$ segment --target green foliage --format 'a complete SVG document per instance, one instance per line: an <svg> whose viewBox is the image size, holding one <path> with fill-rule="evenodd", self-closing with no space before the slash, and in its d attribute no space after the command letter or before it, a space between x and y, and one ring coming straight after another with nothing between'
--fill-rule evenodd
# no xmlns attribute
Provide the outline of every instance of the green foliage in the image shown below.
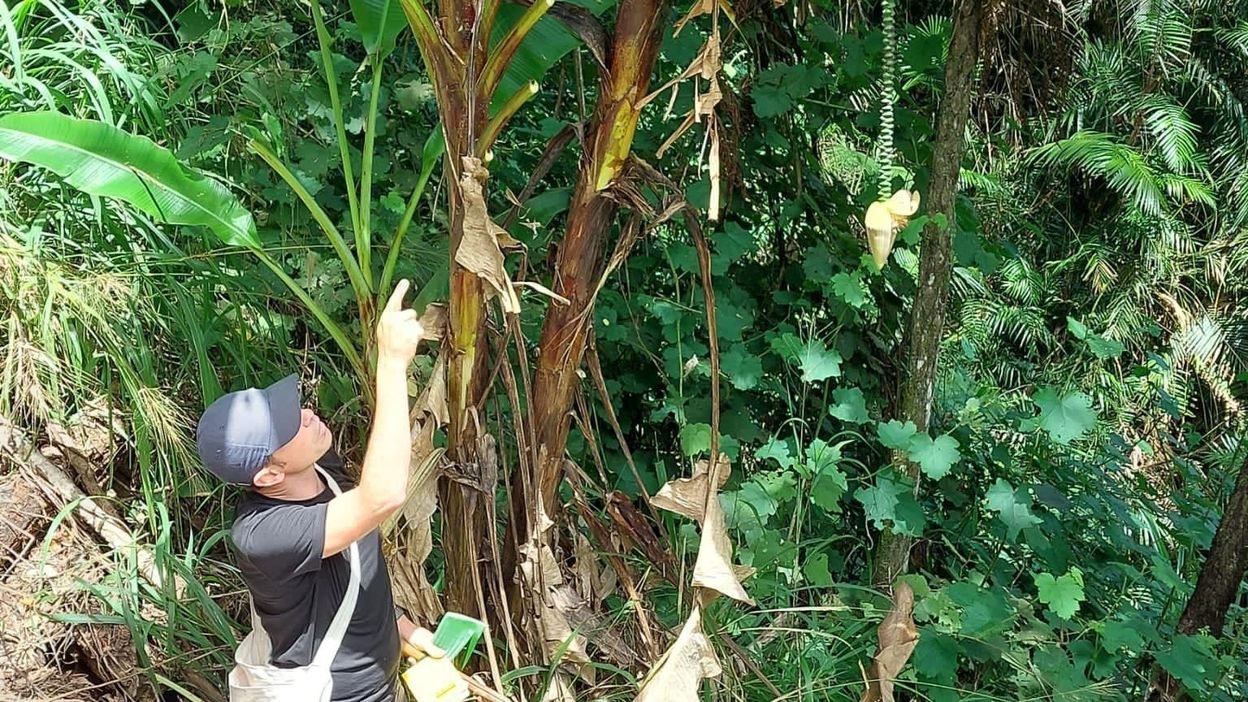
<svg viewBox="0 0 1248 702"><path fill-rule="evenodd" d="M255 226L250 215L224 187L181 166L169 152L143 137L128 134L108 124L69 117L52 112L10 114L0 119L0 158L34 164L51 170L71 185L90 194L120 199L163 223L206 226L219 236L225 244L257 247Z"/></svg>
<svg viewBox="0 0 1248 702"><path fill-rule="evenodd" d="M997 479L986 493L986 504L989 509L996 512L1001 521L1005 523L1008 530L1007 538L1011 541L1015 540L1021 530L1039 525L1043 521L1032 513L1030 499L1020 490L1015 490L1009 483L1002 479Z"/></svg>
<svg viewBox="0 0 1248 702"><path fill-rule="evenodd" d="M1243 310L1248 183L1242 104L1245 30L1233 7L1092 3L1055 17L1040 51L1027 31L1002 20L1002 54L985 61L955 215L952 294L927 432L896 418L911 297L915 291L922 221L900 233L893 264L879 272L868 263L857 225L879 179L912 180L925 197L950 22L937 9L898 5L896 57L888 61L880 24L844 7L787 5L741 15L725 44L720 128L724 221L707 223L721 356L720 444L734 463L720 497L738 561L757 570L747 582L758 609L715 603L705 610L715 643L730 638L760 664L782 695L734 667L713 683L739 699L855 700L888 603L868 588L871 550L884 526L911 535L919 644L897 687L916 699L1142 699L1157 664L1200 700L1242 700L1244 612L1233 607L1227 637L1175 636L1174 625L1216 526L1226 479L1238 467L1248 336ZM13 320L1 345L2 410L37 426L73 416L98 396L127 411L127 445L106 485L143 507L126 516L144 540L161 545L165 566L213 586L180 602L141 587L127 570L93 592L145 644L220 681L242 612L236 575L223 566L224 502L195 469L186 429L199 406L225 390L264 382L303 363L320 379L315 399L357 458L363 420L359 375L346 350L366 332L359 303L401 275L427 283L422 300L437 300L445 289L447 212L439 181L443 151L428 78L405 30L390 44L388 2L325 4L321 23L301 4L250 5L246 16L192 4L166 24L86 5L56 13L35 2L0 11L0 55L20 57L0 72L0 112L56 111L146 136L197 171L217 174L255 215L255 237L269 259L222 249L198 227L167 227L156 213L78 194L48 173L22 164L0 167L0 313ZM592 510L614 490L637 501L706 456L711 444L710 348L697 253L679 216L651 227L597 294L592 330L623 446L587 378L568 454L591 478L581 487ZM491 210L527 248L523 274L552 287L547 264L561 238L582 148L572 145L527 200L520 195L549 137L586 117L596 93L595 60L556 19L544 17L505 83L541 76L544 88L497 144L491 167ZM672 130L665 92L642 111L637 155L675 180L694 204L708 199L701 126L655 155ZM696 24L666 36L652 88L685 70L703 42ZM645 608L670 630L687 614L687 596L648 575ZM880 164L880 80L895 71L892 171ZM512 467L519 423L505 402L483 414ZM697 529L665 514L666 544L687 572ZM611 195L662 211L669 193L637 180ZM636 605L611 592L597 614L624 630ZM628 700L637 672L599 669L604 685ZM535 336L546 303L525 303L519 325ZM648 555L615 543L638 573L653 573ZM182 612L166 623L144 618L152 605ZM670 114L679 118L694 97L681 85ZM917 486L893 462L903 458L920 467ZM524 8L503 4L499 35ZM344 345L325 330L352 330Z"/></svg>
<svg viewBox="0 0 1248 702"><path fill-rule="evenodd" d="M1043 388L1032 399L1041 412L1038 418L1039 427L1048 433L1053 440L1059 444L1067 444L1081 437L1093 427L1096 421L1096 414L1091 407L1091 399L1082 393L1071 393L1061 396L1055 388Z"/></svg>
<svg viewBox="0 0 1248 702"><path fill-rule="evenodd" d="M1043 572L1034 574L1035 584L1040 601L1048 606L1059 617L1069 620L1078 611L1079 605L1085 598L1082 572L1077 568L1073 568L1067 573L1055 578L1051 573Z"/></svg>

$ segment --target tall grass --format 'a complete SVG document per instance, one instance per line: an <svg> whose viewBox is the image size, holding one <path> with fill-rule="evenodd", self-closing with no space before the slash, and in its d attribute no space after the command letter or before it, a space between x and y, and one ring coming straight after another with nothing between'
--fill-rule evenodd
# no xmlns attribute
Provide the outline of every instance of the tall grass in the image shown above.
<svg viewBox="0 0 1248 702"><path fill-rule="evenodd" d="M64 612L59 618L69 624L123 623L132 635L140 661L153 689L175 689L196 697L185 681L196 672L219 685L236 635L237 575L221 561L227 510L221 489L204 475L194 454L191 432L195 411L237 382L259 383L300 364L289 321L271 310L272 292L247 256L215 253L209 242L170 233L135 211L77 193L35 170L0 163L0 411L38 433L49 421L72 426L80 412L103 406L119 420L118 459L98 467L100 488L117 493L116 507L141 545L151 550L166 585L146 583L127 554L114 554L114 570L103 581L83 584L100 604L99 613ZM114 3L26 0L0 6L0 62L12 67L0 73L0 113L41 108L105 121L171 146L180 142L192 121L169 102L175 79L163 70L176 61L176 49L155 41L149 23Z"/></svg>

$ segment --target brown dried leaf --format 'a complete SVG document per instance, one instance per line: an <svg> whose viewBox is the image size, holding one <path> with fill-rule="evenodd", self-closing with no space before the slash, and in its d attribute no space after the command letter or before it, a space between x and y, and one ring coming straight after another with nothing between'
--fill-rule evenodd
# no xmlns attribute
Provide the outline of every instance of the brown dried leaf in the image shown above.
<svg viewBox="0 0 1248 702"><path fill-rule="evenodd" d="M519 302L504 266L504 258L500 247L502 243L515 241L489 217L484 198L483 185L488 173L479 159L465 156L463 160L463 171L460 181L464 209L463 220L463 236L455 252L455 262L483 279L499 298L504 311L513 314L519 312Z"/></svg>
<svg viewBox="0 0 1248 702"><path fill-rule="evenodd" d="M446 353L440 353L437 358L428 382L413 406L412 414L418 418L423 414L428 414L436 420L438 426L444 426L449 423L449 408L447 392Z"/></svg>
<svg viewBox="0 0 1248 702"><path fill-rule="evenodd" d="M716 121L712 112L708 127L710 131L711 145L708 160L708 168L711 181L708 215L708 219L712 221L718 221L719 214L721 183L720 170L720 139Z"/></svg>
<svg viewBox="0 0 1248 702"><path fill-rule="evenodd" d="M691 8L686 15L675 24L674 35L678 35L689 21L699 16L711 13L715 4L715 0L698 0Z"/></svg>
<svg viewBox="0 0 1248 702"><path fill-rule="evenodd" d="M894 585L893 606L878 628L879 649L874 659L871 676L859 702L894 702L894 681L909 659L918 643L919 635L913 619L914 595L910 586L903 581Z"/></svg>
<svg viewBox="0 0 1248 702"><path fill-rule="evenodd" d="M598 581L597 574L597 558L592 545L587 537L578 531L574 535L574 541L575 547L573 552L575 577L578 590L582 597L589 599L596 598Z"/></svg>
<svg viewBox="0 0 1248 702"><path fill-rule="evenodd" d="M651 500L654 506L671 511L701 523L703 519L703 512L707 499L709 480L709 460L703 459L695 464L693 477L672 480L665 484ZM726 456L721 453L719 462L716 489L722 488L730 476L731 468Z"/></svg>
<svg viewBox="0 0 1248 702"><path fill-rule="evenodd" d="M572 304L569 299L556 293L552 290L534 281L520 281L513 284L516 286L530 288L550 298L558 304L565 306Z"/></svg>
<svg viewBox="0 0 1248 702"><path fill-rule="evenodd" d="M542 698L541 702L576 702L576 697L574 693L572 685L567 674L557 670L552 677Z"/></svg>
<svg viewBox="0 0 1248 702"><path fill-rule="evenodd" d="M424 340L428 342L439 341L445 336L447 324L447 306L442 303L431 303L426 308L420 319L421 324L424 331Z"/></svg>
<svg viewBox="0 0 1248 702"><path fill-rule="evenodd" d="M732 544L726 530L723 511L716 494L707 500L698 555L695 565L692 582L695 587L706 588L699 596L703 604L714 598L715 591L751 606L754 602L745 591L732 564L733 553Z"/></svg>
<svg viewBox="0 0 1248 702"><path fill-rule="evenodd" d="M701 629L700 608L695 606L678 637L650 671L641 685L636 702L685 702L699 698L698 692L701 681L705 678L718 676L722 671L712 646Z"/></svg>
<svg viewBox="0 0 1248 702"><path fill-rule="evenodd" d="M543 639L546 655L552 658L563 648L563 661L578 663L588 663L589 659L585 648L587 641L583 635L574 632L569 618L583 603L570 588L563 586L546 588L540 597L539 611L533 612Z"/></svg>
<svg viewBox="0 0 1248 702"><path fill-rule="evenodd" d="M715 77L722 68L722 58L721 45L718 34L712 34L694 59L682 72L659 88L643 98L637 105L637 109L641 109L662 94L682 81L697 75L707 81L715 83ZM722 99L722 93L716 83L713 87L708 88L708 93L715 93Z"/></svg>
<svg viewBox="0 0 1248 702"><path fill-rule="evenodd" d="M407 496L400 513L412 529L411 550L406 558L422 564L432 549L430 520L437 507L437 494L436 465L445 450L434 447L433 441L436 428L434 419L428 417L412 429L411 474L407 488ZM397 514L386 521L383 531L388 535L392 531L397 520Z"/></svg>
<svg viewBox="0 0 1248 702"><path fill-rule="evenodd" d="M552 550L548 545L530 541L520 547L520 551L524 558L522 565L523 572L534 591L541 591L564 583L564 577Z"/></svg>

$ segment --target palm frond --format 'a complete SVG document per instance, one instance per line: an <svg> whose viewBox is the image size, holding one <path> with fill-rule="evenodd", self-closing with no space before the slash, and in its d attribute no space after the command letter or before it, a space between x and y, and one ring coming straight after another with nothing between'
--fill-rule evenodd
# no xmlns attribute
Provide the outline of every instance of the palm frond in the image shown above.
<svg viewBox="0 0 1248 702"><path fill-rule="evenodd" d="M1027 156L1030 161L1046 167L1059 166L1079 170L1104 180L1113 189L1144 213L1155 215L1160 214L1166 206L1165 185L1156 171L1137 150L1119 141L1115 136L1103 132L1080 131L1068 138L1038 147Z"/></svg>

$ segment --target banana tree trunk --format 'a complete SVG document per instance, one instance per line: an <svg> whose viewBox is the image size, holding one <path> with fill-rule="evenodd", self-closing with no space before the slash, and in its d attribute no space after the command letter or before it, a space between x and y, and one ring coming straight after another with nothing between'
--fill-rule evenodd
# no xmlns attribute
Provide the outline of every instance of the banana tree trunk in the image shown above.
<svg viewBox="0 0 1248 702"><path fill-rule="evenodd" d="M592 297L606 266L605 249L619 205L603 192L617 181L629 153L640 112L639 101L646 96L661 42L667 0L622 0L619 6L609 70L588 131L587 147L569 209L567 229L558 249L552 289L571 302L567 305L552 305L547 311L540 338L532 410L538 458L537 483L543 509L549 517L557 512L557 494L571 419L570 411L579 381L576 371L583 359L592 318Z"/></svg>
<svg viewBox="0 0 1248 702"><path fill-rule="evenodd" d="M461 473L471 473L478 467L477 426L471 419L472 409L481 406L485 389L487 347L483 333L487 316L487 299L482 279L456 262L456 255L463 240L466 208L460 180L463 158L478 153L492 94L482 94L476 79L484 65L490 30L498 0L438 0L436 17L431 17L419 0L401 0L433 84L446 145L443 182L448 190L450 290L448 305L449 349L447 384L449 417L447 455ZM481 542L488 529L479 491L444 477L438 489L443 519L442 544L446 561L446 603L449 610L482 615L476 585Z"/></svg>
<svg viewBox="0 0 1248 702"><path fill-rule="evenodd" d="M919 278L907 334L906 372L902 387L899 419L912 421L921 433L928 428L940 342L943 337L945 310L953 261L951 247L958 179L965 148L964 136L973 90L973 77L979 54L979 42L983 13L982 0L961 0L957 5L945 75L945 94L938 108L936 138L933 148L929 191L930 213L945 215L946 227L929 222L924 231L920 255ZM885 528L876 550L873 580L877 587L888 590L897 576L906 572L911 544L910 538ZM917 481L919 473L917 465L903 460L907 473Z"/></svg>

